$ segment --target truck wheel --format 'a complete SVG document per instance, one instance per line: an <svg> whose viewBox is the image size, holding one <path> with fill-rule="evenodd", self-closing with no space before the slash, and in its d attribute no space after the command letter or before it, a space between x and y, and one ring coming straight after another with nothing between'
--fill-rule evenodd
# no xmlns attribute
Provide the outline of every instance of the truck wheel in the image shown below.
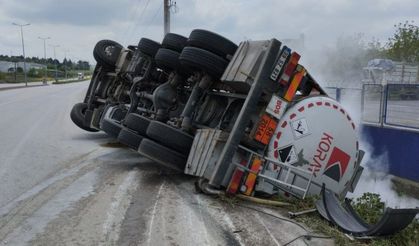
<svg viewBox="0 0 419 246"><path fill-rule="evenodd" d="M84 123L85 113L88 107L86 103L78 103L74 105L71 111L70 116L71 120L80 128L90 132L99 132L97 131L99 130L84 126Z"/></svg>
<svg viewBox="0 0 419 246"><path fill-rule="evenodd" d="M106 67L114 68L116 64L118 58L123 46L116 42L111 40L100 40L95 46L93 51L93 55L96 61L100 64Z"/></svg>
<svg viewBox="0 0 419 246"><path fill-rule="evenodd" d="M174 51L181 52L183 48L187 45L187 40L189 39L185 37L174 33L167 33L164 38L162 42L162 47L165 48L170 49Z"/></svg>
<svg viewBox="0 0 419 246"><path fill-rule="evenodd" d="M164 48L160 48L156 54L154 59L158 68L162 69L166 71L178 70L181 66L180 67L179 57L180 53L177 53L179 52Z"/></svg>
<svg viewBox="0 0 419 246"><path fill-rule="evenodd" d="M137 48L137 46L133 45L128 45L127 48L132 51L134 52Z"/></svg>
<svg viewBox="0 0 419 246"><path fill-rule="evenodd" d="M164 123L157 121L151 121L147 129L147 136L151 139L170 148L180 152L181 153L187 155L189 154L193 141L194 137L178 129L172 127Z"/></svg>
<svg viewBox="0 0 419 246"><path fill-rule="evenodd" d="M124 121L124 125L128 128L140 134L141 135L145 135L151 120L141 115L133 113L129 113L131 114L128 114Z"/></svg>
<svg viewBox="0 0 419 246"><path fill-rule="evenodd" d="M177 170L183 172L186 164L187 157L175 151L157 143L149 139L144 138L139 145L138 152L142 155L166 167Z"/></svg>
<svg viewBox="0 0 419 246"><path fill-rule="evenodd" d="M182 52L179 58L181 65L191 69L192 70L200 70L206 72L214 78L216 79L220 79L224 71L228 64L226 60L208 51L199 48L191 47L185 47Z"/></svg>
<svg viewBox="0 0 419 246"><path fill-rule="evenodd" d="M157 52L161 47L160 43L157 42L150 39L145 38L141 38L138 44L138 49L143 53L150 56L150 57L154 57L155 56Z"/></svg>
<svg viewBox="0 0 419 246"><path fill-rule="evenodd" d="M204 49L220 56L225 59L228 59L229 56L233 56L238 47L238 46L231 41L222 36L212 32L206 30L196 29L191 32L188 41L188 45Z"/></svg>
<svg viewBox="0 0 419 246"><path fill-rule="evenodd" d="M124 127L120 132L117 138L118 141L123 144L135 150L138 150L138 148L142 140L143 140L143 136L140 135Z"/></svg>
<svg viewBox="0 0 419 246"><path fill-rule="evenodd" d="M113 138L117 138L122 128L122 125L116 122L115 120L106 118L100 122L100 128L111 137Z"/></svg>

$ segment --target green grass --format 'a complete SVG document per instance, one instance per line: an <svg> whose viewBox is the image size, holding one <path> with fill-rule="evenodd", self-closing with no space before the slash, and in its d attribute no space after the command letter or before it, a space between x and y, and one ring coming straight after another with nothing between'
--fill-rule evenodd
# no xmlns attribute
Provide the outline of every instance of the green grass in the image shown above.
<svg viewBox="0 0 419 246"><path fill-rule="evenodd" d="M419 222L417 219L406 228L400 232L388 237L381 237L370 239L352 239L346 235L336 226L323 219L317 212L297 216L295 220L300 223L305 224L313 233L317 234L317 233L332 237L334 240L336 245L346 245L355 246L362 245L385 246L397 246L401 245L412 246L419 246ZM383 202L382 202L379 194L370 193L367 193L353 201L352 206L365 221L372 224L377 222L381 217L385 207ZM292 205L290 206L283 207L283 209L295 212L307 210L315 208L315 203L319 198L319 196L312 196L305 199L275 197L274 200L289 203ZM220 199L233 207L242 201L232 196L220 196Z"/></svg>
<svg viewBox="0 0 419 246"><path fill-rule="evenodd" d="M393 177L392 179L393 189L397 192L399 196L409 196L415 198L419 200L419 183L409 180L397 177Z"/></svg>
<svg viewBox="0 0 419 246"><path fill-rule="evenodd" d="M358 240L360 239L351 240L335 226L326 221L317 213L310 213L312 214L303 215L296 218L297 221L305 224L310 227L313 231L321 233L334 238L336 245L372 245L376 246L399 245L406 245L408 246L419 245L419 222L416 220L402 231L391 236L387 237L383 237L365 240ZM359 215L368 223L376 223L380 218L384 210L384 203L382 202L379 194L369 193L365 193L363 196L355 200L352 205ZM293 204L291 210L294 211L300 211L315 208L315 202L319 197L310 197L303 200L295 199L285 200Z"/></svg>

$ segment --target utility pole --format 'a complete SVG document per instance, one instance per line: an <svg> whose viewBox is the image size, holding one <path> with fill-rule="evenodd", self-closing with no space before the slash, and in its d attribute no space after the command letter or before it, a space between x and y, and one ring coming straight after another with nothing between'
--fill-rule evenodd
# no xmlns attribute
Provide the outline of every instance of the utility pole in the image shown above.
<svg viewBox="0 0 419 246"><path fill-rule="evenodd" d="M43 40L44 50L44 61L45 65L44 74L44 79L43 83L46 84L47 82L47 67L46 52L46 40L50 39L50 37L39 37L37 38Z"/></svg>
<svg viewBox="0 0 419 246"><path fill-rule="evenodd" d="M170 32L170 0L164 0L164 35L165 35Z"/></svg>
<svg viewBox="0 0 419 246"><path fill-rule="evenodd" d="M56 48L61 46L57 45L50 45L52 48L53 46L54 56L55 72L55 80L57 83L58 79L58 73L57 68L57 64L56 60L57 62L56 55Z"/></svg>
<svg viewBox="0 0 419 246"><path fill-rule="evenodd" d="M20 27L21 35L22 46L23 52L23 56L24 70L24 74L25 86L27 86L27 76L26 67L25 52L24 43L23 30L23 26L27 26L31 24L30 23L22 24L12 23L12 24Z"/></svg>
<svg viewBox="0 0 419 246"><path fill-rule="evenodd" d="M170 32L170 10L173 6L174 7L176 11L176 2L174 2L171 0L164 0L164 35L165 35Z"/></svg>
<svg viewBox="0 0 419 246"><path fill-rule="evenodd" d="M69 53L69 49L65 49L64 52L65 55L63 63L64 63L65 73L65 79L67 79L67 68L66 63L68 62L66 58L67 54L68 51Z"/></svg>

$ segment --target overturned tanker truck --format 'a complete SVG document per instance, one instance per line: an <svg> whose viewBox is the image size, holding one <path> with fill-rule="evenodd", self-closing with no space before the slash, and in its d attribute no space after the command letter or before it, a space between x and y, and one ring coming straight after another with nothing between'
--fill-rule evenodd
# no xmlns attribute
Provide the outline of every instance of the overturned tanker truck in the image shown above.
<svg viewBox="0 0 419 246"><path fill-rule="evenodd" d="M107 86L107 91L119 91L118 97L94 96L98 84L111 84L103 80L93 78L83 105L85 112L73 108L72 120L82 128L88 130L103 130L146 157L160 164L198 178L197 186L205 193L212 194L224 191L230 194L240 193L249 196L281 194L303 198L309 195L322 194L322 199L316 204L320 214L347 232L359 236L387 235L401 230L415 218L418 209L393 209L374 227L363 222L350 206L341 206L340 201L355 189L363 170L360 164L364 153L359 147L356 126L349 114L340 103L329 97L304 66L299 64L300 55L275 39L260 41L244 41L238 46L217 34L203 30L194 30L188 38L168 33L161 44L147 40L146 46L142 45L126 50L114 44L120 57L112 63L133 67L131 71L143 71L135 76L132 72L127 75L122 66L117 66L117 72L111 72L108 65L105 73L119 90ZM102 67L95 70L99 77Z"/></svg>
<svg viewBox="0 0 419 246"><path fill-rule="evenodd" d="M266 41L246 41L241 44L221 78L222 82L228 84L246 84L249 89L230 132L225 132L219 129L201 129L197 130L184 172L208 180L209 185L217 187L225 187L228 193L240 192L249 195L257 193L274 194L279 192L303 198L308 195L319 194L323 183L336 194L344 198L346 193L353 190L362 172L360 164L362 152L359 148L355 125L351 118L339 103L328 96L303 66L298 63L300 56L285 46L280 49L281 43L275 39Z"/></svg>

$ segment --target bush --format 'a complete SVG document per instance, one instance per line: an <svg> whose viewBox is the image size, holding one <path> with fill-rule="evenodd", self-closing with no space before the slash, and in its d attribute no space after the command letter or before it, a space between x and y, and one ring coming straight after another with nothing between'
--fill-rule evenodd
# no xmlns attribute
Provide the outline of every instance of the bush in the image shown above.
<svg viewBox="0 0 419 246"><path fill-rule="evenodd" d="M384 202L382 202L379 194L371 193L368 192L363 194L363 195L351 203L354 208L363 219L369 224L373 224L377 223L384 211L385 206Z"/></svg>
<svg viewBox="0 0 419 246"><path fill-rule="evenodd" d="M27 76L30 77L37 78L41 78L43 74L42 72L43 70L32 68L28 71Z"/></svg>
<svg viewBox="0 0 419 246"><path fill-rule="evenodd" d="M379 237L369 240L357 240L353 241L348 239L337 227L324 220L319 214L314 213L303 216L297 217L296 220L310 226L312 230L323 233L324 234L333 237L336 245L359 245L396 246L400 245L415 246L419 245L419 221L415 220L406 228L399 233L386 237ZM364 221L370 224L375 224L381 217L385 208L384 202L382 202L379 194L371 193L364 193L363 195L352 202L352 206ZM286 200L294 205L291 208L292 211L299 211L309 209L315 207L315 202L320 198L316 197L309 197L303 200L298 199Z"/></svg>

